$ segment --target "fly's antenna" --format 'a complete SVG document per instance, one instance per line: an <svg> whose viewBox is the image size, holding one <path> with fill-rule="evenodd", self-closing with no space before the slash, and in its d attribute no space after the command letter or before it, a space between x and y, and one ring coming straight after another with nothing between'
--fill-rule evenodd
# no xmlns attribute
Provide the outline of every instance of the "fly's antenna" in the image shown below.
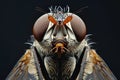
<svg viewBox="0 0 120 80"><path fill-rule="evenodd" d="M66 10L69 14L70 8L67 4L66 9Z"/></svg>
<svg viewBox="0 0 120 80"><path fill-rule="evenodd" d="M54 13L57 13L57 6L55 6L54 11Z"/></svg>
<svg viewBox="0 0 120 80"><path fill-rule="evenodd" d="M49 6L50 13L59 13L60 12L65 13L69 13L70 9L70 8L67 4L67 6L63 8L60 6L55 6L53 9L52 5L50 8Z"/></svg>
<svg viewBox="0 0 120 80"><path fill-rule="evenodd" d="M50 13L53 13L53 7L51 7L53 6L49 7Z"/></svg>
<svg viewBox="0 0 120 80"><path fill-rule="evenodd" d="M60 12L63 12L63 10L61 6L58 6L57 9L57 14L60 10Z"/></svg>

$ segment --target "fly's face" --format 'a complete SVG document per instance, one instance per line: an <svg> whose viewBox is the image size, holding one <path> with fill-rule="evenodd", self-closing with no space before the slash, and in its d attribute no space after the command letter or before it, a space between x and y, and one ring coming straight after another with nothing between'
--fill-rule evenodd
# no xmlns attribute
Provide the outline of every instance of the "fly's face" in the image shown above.
<svg viewBox="0 0 120 80"><path fill-rule="evenodd" d="M95 50L90 47L88 42L87 41L87 37L85 37L86 33L86 28L84 23L81 18L76 15L72 13L69 13L69 7L66 8L68 9L63 9L59 6L54 9L50 8L50 13L45 14L40 17L35 23L33 29L33 34L35 39L31 48L27 50L17 63L6 79L7 80L117 80L117 79L113 74L102 58L97 54Z"/></svg>
<svg viewBox="0 0 120 80"><path fill-rule="evenodd" d="M43 46L44 46L44 50L46 48L49 54L50 52L59 53L61 54L69 51L73 51L73 49L75 49L80 42L84 39L86 32L86 28L84 23L81 19L81 18L76 15L72 13L67 12L69 11L65 11L60 7L57 8L57 9L50 13L44 15L39 18L36 22L33 28L33 33L36 40L40 42L39 43Z"/></svg>

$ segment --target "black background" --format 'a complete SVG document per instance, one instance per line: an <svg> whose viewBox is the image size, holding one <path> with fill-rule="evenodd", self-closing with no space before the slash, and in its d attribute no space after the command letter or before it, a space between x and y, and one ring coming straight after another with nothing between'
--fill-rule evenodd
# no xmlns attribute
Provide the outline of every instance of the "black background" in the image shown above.
<svg viewBox="0 0 120 80"><path fill-rule="evenodd" d="M35 10L37 6L43 9L46 13L49 12L48 7L57 5L64 7L68 4L71 9L70 11L74 13L74 12L83 7L87 6L89 7L83 10L79 13L77 13L84 21L86 25L88 34L93 34L91 37L91 41L96 42L95 46L94 44L93 46L101 57L104 59L111 69L118 79L119 77L120 79L119 72L120 65L119 40L119 15L119 3L115 0L111 1L107 0L6 0L1 2L2 4L2 6L0 12L2 14L0 18L2 20L0 24L0 70L0 80L4 80L4 78L5 78L16 63L18 59L22 56L26 49L30 47L29 46L24 44L26 42L30 39L31 38L29 38L32 33L32 29L33 25L37 18L43 14L45 13Z"/></svg>

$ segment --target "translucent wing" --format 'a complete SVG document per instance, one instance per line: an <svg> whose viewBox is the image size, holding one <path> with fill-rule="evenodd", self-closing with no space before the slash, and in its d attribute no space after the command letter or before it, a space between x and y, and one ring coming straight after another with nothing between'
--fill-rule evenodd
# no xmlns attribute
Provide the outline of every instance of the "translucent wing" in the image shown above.
<svg viewBox="0 0 120 80"><path fill-rule="evenodd" d="M27 50L26 50L25 54L22 56L13 69L7 77L6 80L40 80L38 79L43 80L43 78L39 63L38 62L36 54L34 50L33 49L29 49Z"/></svg>
<svg viewBox="0 0 120 80"><path fill-rule="evenodd" d="M87 50L85 51L81 66L81 68L79 74L77 78L77 80L117 80L117 79L113 74L102 58L97 54L95 50L91 49L87 48L89 49L85 49Z"/></svg>

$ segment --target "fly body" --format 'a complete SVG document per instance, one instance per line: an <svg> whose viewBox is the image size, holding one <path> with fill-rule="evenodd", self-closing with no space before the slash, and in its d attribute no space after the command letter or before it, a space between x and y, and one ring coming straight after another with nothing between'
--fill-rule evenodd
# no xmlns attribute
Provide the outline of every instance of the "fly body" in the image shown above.
<svg viewBox="0 0 120 80"><path fill-rule="evenodd" d="M39 17L37 21L35 23L33 29L33 36L34 40L32 45L30 49L27 49L24 55L22 56L13 69L7 77L6 80L117 80L102 58L97 54L95 50L90 47L88 41L87 43L88 38L86 34L86 28L85 24L81 18L75 14L74 13L70 13L69 10L70 10L68 6L66 8L62 8L59 6L54 8L50 8L50 13L47 13Z"/></svg>

